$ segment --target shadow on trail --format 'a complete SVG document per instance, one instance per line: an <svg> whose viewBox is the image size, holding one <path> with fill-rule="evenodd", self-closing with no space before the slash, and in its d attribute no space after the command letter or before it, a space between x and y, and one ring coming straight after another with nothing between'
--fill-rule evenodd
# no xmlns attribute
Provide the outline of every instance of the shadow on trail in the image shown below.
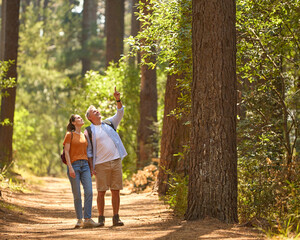
<svg viewBox="0 0 300 240"><path fill-rule="evenodd" d="M35 187L37 191L33 193L6 193L4 199L0 199L0 239L99 239L112 239L116 240L133 239L156 239L160 240L169 239L257 239L249 230L245 231L233 225L228 225L220 222L214 219L209 219L187 222L173 216L170 210L159 200L157 196L150 194L126 194L121 196L120 216L126 225L122 227L112 227L112 212L110 191L108 191L106 197L106 205L105 210L106 222L104 227L96 228L74 228L76 221L73 199L69 182L65 179L50 178L46 178L44 185ZM97 194L94 190L94 199L92 213L92 218L97 221L97 207L95 203Z"/></svg>
<svg viewBox="0 0 300 240"><path fill-rule="evenodd" d="M258 233L254 233L254 229L246 230L241 228L236 225L232 224L226 224L219 221L215 219L206 219L202 220L190 221L185 221L177 222L173 220L167 221L166 223L162 223L158 224L158 228L161 229L169 226L169 232L164 236L155 238L155 240L178 239L201 239L212 240L217 239L215 240L226 239L246 240L257 239L264 239L258 237Z"/></svg>
<svg viewBox="0 0 300 240"><path fill-rule="evenodd" d="M1 229L1 225L10 225L8 224L12 222L25 223L34 223L36 222L32 220L26 215L24 215L23 210L23 209L16 205L7 203L2 200L0 200L0 223L2 219L3 223L0 225L0 229ZM1 207L4 206L6 207Z"/></svg>

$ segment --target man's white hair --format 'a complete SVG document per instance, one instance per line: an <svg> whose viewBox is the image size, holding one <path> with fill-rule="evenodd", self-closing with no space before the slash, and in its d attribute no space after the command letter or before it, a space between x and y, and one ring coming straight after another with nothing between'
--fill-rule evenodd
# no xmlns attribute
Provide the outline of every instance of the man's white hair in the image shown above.
<svg viewBox="0 0 300 240"><path fill-rule="evenodd" d="M87 110L85 115L87 120L89 120L91 123L91 120L89 118L90 111L96 107L94 105L90 105Z"/></svg>

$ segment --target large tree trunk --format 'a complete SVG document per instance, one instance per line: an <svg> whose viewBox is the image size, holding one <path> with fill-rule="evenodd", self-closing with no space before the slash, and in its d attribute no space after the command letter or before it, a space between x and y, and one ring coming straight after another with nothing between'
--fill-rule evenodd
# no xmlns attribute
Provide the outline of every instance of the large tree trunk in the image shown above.
<svg viewBox="0 0 300 240"><path fill-rule="evenodd" d="M1 41L1 60L7 61L12 59L14 62L9 68L7 73L6 78L15 78L17 81L17 59L18 43L19 21L19 16L20 0L2 0L2 18ZM0 170L5 165L12 161L12 149L13 129L14 115L15 105L16 91L16 87L5 89L2 91L9 94L2 97L1 102L1 111L0 122L3 122L6 118L10 121L9 125L0 125Z"/></svg>
<svg viewBox="0 0 300 240"><path fill-rule="evenodd" d="M192 119L191 142L191 147L189 169L189 182L188 205L186 216L187 220L199 219L208 216L230 223L237 222L237 160L236 137L236 105L237 101L236 86L236 74L235 57L236 53L235 24L235 0L229 0L222 1L212 0L203 0L201 1L193 0L193 24L192 28L193 40L193 71L192 94L192 106L191 113Z"/></svg>
<svg viewBox="0 0 300 240"><path fill-rule="evenodd" d="M178 120L175 115L170 114L172 110L174 110L179 107L178 100L180 96L180 90L177 85L178 75L168 75L166 86L163 124L161 142L161 146L160 167L158 177L158 190L159 194L164 195L167 193L170 175L167 170L170 170L171 172L180 174L185 177L186 173L186 165L184 159L179 159L179 157L173 154L184 153L184 149L183 145L187 144L188 140L189 132L189 128L184 124L186 120L183 116Z"/></svg>
<svg viewBox="0 0 300 240"><path fill-rule="evenodd" d="M132 0L132 5L131 22L131 31L130 35L134 37L137 36L138 33L140 29L140 23L138 19L136 14L138 11L137 7L139 2L139 0ZM131 57L130 59L130 63L131 65L135 65L137 62L139 65L140 61L140 54L138 53L136 57Z"/></svg>
<svg viewBox="0 0 300 240"><path fill-rule="evenodd" d="M152 157L157 157L157 151L155 148L156 141L153 141L154 127L154 123L157 122L157 98L156 75L156 68L151 69L146 65L141 65L141 79L140 102L140 121L138 129L138 156L137 169L140 169L150 164ZM146 61L154 62L154 58L151 58Z"/></svg>
<svg viewBox="0 0 300 240"><path fill-rule="evenodd" d="M137 8L139 1L140 0L132 0L132 5L131 22L131 36L134 36L135 37L138 33L140 29L140 23L137 17L136 13L138 13L138 9Z"/></svg>
<svg viewBox="0 0 300 240"><path fill-rule="evenodd" d="M156 60L154 56L150 56L145 59L145 63L141 67L141 80L140 103L140 121L138 129L138 154L137 169L141 169L151 163L151 158L157 156L157 150L154 145L157 144L153 138L154 130L154 123L157 122L157 88L156 83L157 79L156 74L156 68L150 68L146 63L155 63ZM148 0L142 0L141 2L145 5L150 4ZM143 8L144 14L152 14L145 8ZM141 31L148 25L144 26L140 25ZM145 53L141 52L142 57ZM153 48L153 53L155 50Z"/></svg>
<svg viewBox="0 0 300 240"><path fill-rule="evenodd" d="M105 30L106 32L106 66L108 66L111 61L116 62L118 62L120 58L123 53L123 46L124 24L124 1L122 0L106 0L105 21L106 26Z"/></svg>
<svg viewBox="0 0 300 240"><path fill-rule="evenodd" d="M82 29L82 59L81 57L82 65L82 75L83 77L85 73L91 69L91 53L90 49L88 45L91 38L91 36L96 35L97 29L96 31L97 21L97 0L84 0L83 12Z"/></svg>

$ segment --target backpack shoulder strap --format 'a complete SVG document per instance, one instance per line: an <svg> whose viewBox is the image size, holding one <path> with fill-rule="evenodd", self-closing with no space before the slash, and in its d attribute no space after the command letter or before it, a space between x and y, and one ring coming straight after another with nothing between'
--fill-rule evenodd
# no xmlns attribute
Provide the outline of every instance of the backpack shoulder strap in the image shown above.
<svg viewBox="0 0 300 240"><path fill-rule="evenodd" d="M115 127L114 127L113 123L106 119L102 121L104 123L108 125L114 129L116 131Z"/></svg>
<svg viewBox="0 0 300 240"><path fill-rule="evenodd" d="M87 126L89 127L86 127L86 129L88 133L89 138L92 145L92 135L91 126Z"/></svg>

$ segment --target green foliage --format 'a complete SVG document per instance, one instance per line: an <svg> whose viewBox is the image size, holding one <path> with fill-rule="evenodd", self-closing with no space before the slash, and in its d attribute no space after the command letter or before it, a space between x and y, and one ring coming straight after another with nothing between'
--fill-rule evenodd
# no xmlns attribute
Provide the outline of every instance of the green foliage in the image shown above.
<svg viewBox="0 0 300 240"><path fill-rule="evenodd" d="M293 213L298 211L299 201L299 180L296 176L299 166L297 159L298 157L297 143L299 123L299 113L297 109L299 102L299 85L298 81L299 71L299 30L298 26L299 12L299 1L291 1L283 3L276 1L237 1L237 30L238 36L237 51L237 70L239 83L240 99L239 107L240 112L238 128L239 178L239 208L241 220L256 217L272 219ZM192 77L191 50L191 1L183 1L151 1L151 5L140 5L140 9L146 8L152 15L144 15L142 10L138 17L147 28L138 34L137 39L129 38L128 42L135 51L144 51L147 57L153 54L152 48L158 49L155 54L158 63L164 66L168 74L178 74L184 77L177 83L182 91L182 96L179 100L183 103L182 109L175 110L174 114L188 113L190 108L190 85Z"/></svg>
<svg viewBox="0 0 300 240"><path fill-rule="evenodd" d="M6 165L2 170L1 168L0 177L0 189L4 189L8 188L13 191L20 191L24 192L27 191L26 187L24 183L24 179L21 175L17 173L12 170L11 165ZM1 207L1 200L0 202L0 209ZM4 206L2 205L2 207L6 207Z"/></svg>
<svg viewBox="0 0 300 240"><path fill-rule="evenodd" d="M130 37L127 41L132 50L131 54L138 52L143 52L142 64L147 64L151 67L155 66L164 71L164 77L166 80L166 75L178 75L178 80L177 87L181 89L182 95L178 100L180 104L179 108L171 112L178 117L189 114L191 105L190 94L190 87L192 79L192 40L191 36L192 18L192 0L174 0L168 1L155 0L148 4L139 3L140 12L138 16L140 21L145 26L144 30L139 33L136 38ZM166 201L178 216L183 216L187 206L187 177L182 177L172 172L169 184L169 190L166 197ZM147 62L147 58L155 55L156 63L151 63ZM163 109L164 103L162 102L159 104L160 108L159 113L163 119ZM161 132L162 120L160 124L156 128ZM144 8L152 14L144 14ZM163 99L164 92L162 92L163 96L159 99ZM155 137L160 139L159 134ZM164 86L163 89L165 89L165 84L159 86Z"/></svg>
<svg viewBox="0 0 300 240"><path fill-rule="evenodd" d="M168 173L172 177L168 178L171 180L168 183L169 188L165 197L165 200L170 206L174 211L174 213L178 216L183 217L186 211L187 207L188 184L188 176L183 177L179 174L168 171Z"/></svg>
<svg viewBox="0 0 300 240"><path fill-rule="evenodd" d="M238 127L238 141L239 207L240 217L242 221L254 218L264 218L271 222L277 220L283 226L283 222L290 218L291 214L299 213L300 180L297 176L299 171L299 149L298 145L299 114L297 107L299 103L299 39L300 31L298 26L300 2L295 0L282 3L277 1L237 1L237 29L238 33L237 54L237 70L241 100L240 101L240 113ZM289 223L294 226L296 222Z"/></svg>
<svg viewBox="0 0 300 240"><path fill-rule="evenodd" d="M16 85L15 80L14 78L7 78L6 75L9 68L13 63L14 65L14 61L10 60L8 61L0 61L0 98L8 95L7 91L5 89L14 87ZM0 125L9 125L10 123L9 119L4 119L1 123L0 121ZM1 110L1 100L0 102L0 112Z"/></svg>
<svg viewBox="0 0 300 240"><path fill-rule="evenodd" d="M56 60L55 64L55 68L59 71L68 71L66 72L70 77L74 77L80 74L81 70L80 58L81 56L81 45L80 40L81 38L82 14L71 10L75 6L68 3L61 3L56 10L55 17L56 21L50 25L46 24L47 30L51 32L55 36L57 36L52 49L54 55ZM49 14L51 14L51 9L48 9ZM55 24L55 27L51 26L51 25Z"/></svg>
<svg viewBox="0 0 300 240"><path fill-rule="evenodd" d="M56 68L55 52L53 50L60 38L58 30L61 23L54 18L47 18L47 27L44 27L45 22L41 21L39 15L40 9L37 9L31 4L21 16L19 51L20 52L18 60L19 70L15 117L14 146L14 155L16 168L24 168L38 175L53 174L60 174L63 167L59 158L61 150L61 144L64 136L69 114L66 110L68 108L67 101L69 93L69 89L65 89L65 83L68 78L64 72L59 72Z"/></svg>
<svg viewBox="0 0 300 240"><path fill-rule="evenodd" d="M299 221L300 216L295 216L294 214L292 215L287 217L286 220L282 221L282 220L272 223L268 230L264 230L266 229L260 229L265 233L269 240L274 238L277 239L299 239L300 237L300 219Z"/></svg>
<svg viewBox="0 0 300 240"><path fill-rule="evenodd" d="M133 170L133 164L135 160L136 142L135 138L138 120L139 79L137 70L129 67L123 62L118 65L111 66L104 75L94 72L87 73L86 79L80 78L81 68L80 59L82 54L81 49L81 24L82 18L81 14L73 10L74 4L60 0L54 2L50 2L46 10L36 4L31 4L21 14L19 50L20 54L18 60L19 74L16 105L14 139L14 157L15 168L29 170L35 174L40 175L50 174L59 175L66 168L61 164L60 155L67 124L70 114L77 113L83 117L88 106L93 104L100 108L104 117L110 116L115 113L115 102L112 95L115 84L123 96L123 101L126 106L125 116L119 129L120 135L125 142L125 146L129 153L129 157L124 160L125 166L125 174L130 175ZM99 50L94 51L97 61L93 61L96 67L102 66L101 60L104 54L99 57L102 50L98 40L92 39L88 46Z"/></svg>
<svg viewBox="0 0 300 240"><path fill-rule="evenodd" d="M192 11L191 13L192 4L192 0L173 0L169 1L165 0L154 0L149 4L145 5L141 4L139 6L140 12L138 16L143 25L144 26L148 26L136 36L136 38L131 37L126 41L131 47L132 50L131 55L141 50L144 54L142 60L142 64L146 64L145 59L154 54L156 58L157 62L155 63L164 68L166 74L172 75L174 74L178 75L178 86L182 92L182 96L177 100L181 103L181 107L175 112L179 115L189 113L191 104L190 99L190 86L192 79L192 38L191 34L192 20ZM144 14L143 10L145 8L152 14ZM156 49L155 53L152 49Z"/></svg>
<svg viewBox="0 0 300 240"><path fill-rule="evenodd" d="M1 172L0 177L0 188L8 188L13 191L24 191L25 189L23 185L12 180L14 179L10 177L9 178L4 176ZM4 203L0 201L0 208L3 207L9 209L9 206L4 204Z"/></svg>
<svg viewBox="0 0 300 240"><path fill-rule="evenodd" d="M0 201L0 209L4 209L4 208L11 211L16 212L18 214L22 215L24 212L24 210L20 207L16 205L14 205L10 203L5 202L1 200ZM12 189L15 190L20 190L18 189Z"/></svg>
<svg viewBox="0 0 300 240"><path fill-rule="evenodd" d="M7 88L10 88L15 86L15 79L13 78L7 78L6 75L9 68L13 63L14 65L14 61L11 60L7 61L0 61L0 97L7 94L7 92L5 92L1 91Z"/></svg>

